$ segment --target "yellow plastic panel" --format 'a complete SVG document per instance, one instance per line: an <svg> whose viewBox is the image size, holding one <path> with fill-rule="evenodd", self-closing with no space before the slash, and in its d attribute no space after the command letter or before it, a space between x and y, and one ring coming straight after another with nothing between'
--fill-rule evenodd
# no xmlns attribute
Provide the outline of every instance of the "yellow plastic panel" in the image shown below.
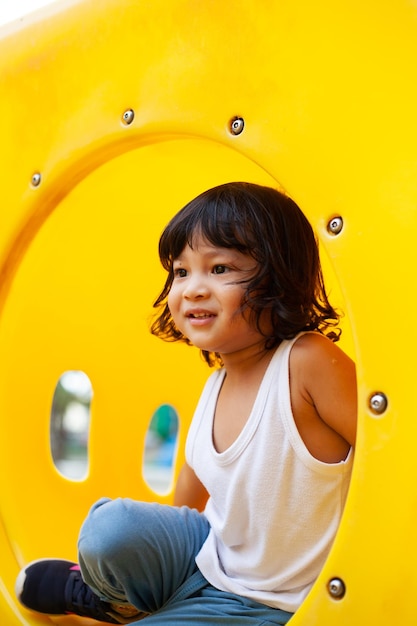
<svg viewBox="0 0 417 626"><path fill-rule="evenodd" d="M357 359L359 394L359 436L354 475L344 518L333 550L314 589L291 623L310 626L415 624L417 542L412 540L417 510L414 461L417 430L412 393L415 375L416 333L411 313L415 307L414 285L417 185L417 143L415 74L417 7L413 1L341 3L282 0L276 2L171 0L84 0L51 7L26 21L4 29L0 45L1 226L0 231L0 460L1 526L0 608L2 621L9 625L50 623L49 619L23 612L13 599L13 580L21 564L39 556L74 557L77 529L91 502L101 494L152 498L140 474L144 432L155 407L164 402L174 403L181 417L181 441L207 371L196 352L182 346L164 344L147 333L150 306L164 279L155 253L158 236L169 216L205 187L236 178L282 185L303 208L318 231L325 252L327 280L347 314L343 347ZM78 484L61 478L51 461L48 432L53 391L60 375L70 368L87 372L94 388L89 454L90 474ZM369 410L369 398L376 390L387 394L388 409L377 417ZM329 595L328 581L342 578L347 592L340 600ZM330 219L341 215L344 227L338 236L327 232ZM243 133L232 135L230 120L244 118Z"/></svg>

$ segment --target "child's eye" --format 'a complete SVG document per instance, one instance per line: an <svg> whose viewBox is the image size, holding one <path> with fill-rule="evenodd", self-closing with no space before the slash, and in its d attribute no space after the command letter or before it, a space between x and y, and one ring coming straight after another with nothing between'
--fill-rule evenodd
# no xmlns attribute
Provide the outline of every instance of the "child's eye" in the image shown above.
<svg viewBox="0 0 417 626"><path fill-rule="evenodd" d="M218 264L213 267L213 273L216 274L222 274L226 272L227 272L228 269L226 265Z"/></svg>
<svg viewBox="0 0 417 626"><path fill-rule="evenodd" d="M187 274L187 270L183 268L174 268L173 273L175 278L182 278L186 276Z"/></svg>

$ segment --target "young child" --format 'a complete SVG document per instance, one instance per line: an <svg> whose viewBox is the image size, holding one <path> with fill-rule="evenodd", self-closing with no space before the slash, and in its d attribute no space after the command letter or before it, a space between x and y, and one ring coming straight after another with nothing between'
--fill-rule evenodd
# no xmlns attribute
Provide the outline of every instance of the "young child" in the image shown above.
<svg viewBox="0 0 417 626"><path fill-rule="evenodd" d="M159 250L161 261L169 276L155 306L159 312L151 331L167 341L183 341L200 349L209 365L218 365L207 381L190 427L186 445L186 460L176 487L174 506L104 498L94 505L82 527L79 540L79 564L56 559L35 561L22 570L16 584L16 594L25 607L47 614L73 613L111 623L136 623L145 618L149 626L221 624L254 625L285 624L304 600L324 564L340 522L351 473L356 425L356 384L354 363L334 344L338 338L338 315L329 303L324 286L316 241L311 226L294 201L274 189L248 183L230 183L208 190L186 205L170 222L161 236ZM187 378L184 374L184 390L187 394Z"/></svg>

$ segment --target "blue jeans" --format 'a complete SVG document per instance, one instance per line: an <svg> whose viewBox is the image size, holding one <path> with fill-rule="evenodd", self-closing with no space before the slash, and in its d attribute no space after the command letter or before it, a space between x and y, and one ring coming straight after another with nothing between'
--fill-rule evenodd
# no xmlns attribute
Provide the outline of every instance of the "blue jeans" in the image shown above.
<svg viewBox="0 0 417 626"><path fill-rule="evenodd" d="M195 558L208 534L209 525L204 515L187 507L180 508L154 503L139 502L128 499L111 500L104 497L93 506L80 531L79 544L79 561L84 580L101 599L111 602L131 604L150 616L137 623L149 626L176 625L201 626L205 624L227 624L254 626L284 625L290 619L292 613L275 609L241 596L219 590L210 585L197 568Z"/></svg>

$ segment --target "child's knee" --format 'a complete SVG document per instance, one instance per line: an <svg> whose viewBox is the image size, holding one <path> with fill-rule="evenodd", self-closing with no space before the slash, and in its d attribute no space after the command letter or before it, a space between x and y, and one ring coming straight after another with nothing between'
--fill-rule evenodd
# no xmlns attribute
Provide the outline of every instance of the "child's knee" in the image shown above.
<svg viewBox="0 0 417 626"><path fill-rule="evenodd" d="M120 550L121 545L126 539L125 526L128 521L126 514L126 508L123 499L119 498L114 500L107 498L102 498L92 506L81 528L78 543L79 552L85 561L106 559L116 552Z"/></svg>

